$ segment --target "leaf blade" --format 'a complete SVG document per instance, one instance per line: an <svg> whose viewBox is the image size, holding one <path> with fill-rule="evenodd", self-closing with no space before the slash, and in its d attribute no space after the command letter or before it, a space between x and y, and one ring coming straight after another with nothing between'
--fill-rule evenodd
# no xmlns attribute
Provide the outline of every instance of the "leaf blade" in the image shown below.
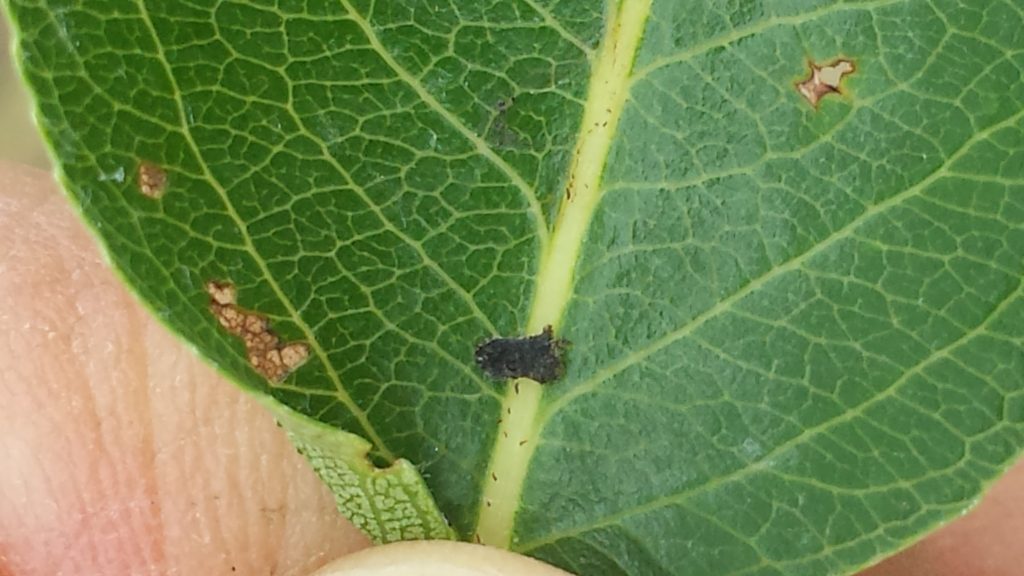
<svg viewBox="0 0 1024 576"><path fill-rule="evenodd" d="M70 189L131 283L174 326L243 383L325 423L375 438L371 459L414 461L459 536L472 539L484 514L498 520L486 537L583 573L832 573L852 570L963 510L1020 450L1024 248L1021 155L1024 64L1014 26L1024 17L1012 2L995 3L985 15L952 4L900 0L737 6L653 1L621 122L593 181L600 199L577 231L581 254L551 267L541 260L560 235L559 207L570 178L600 57L603 15L593 8L553 2L454 3L439 11L414 2L343 1L269 7L228 3L172 7L136 2L96 2L87 9L25 1L10 2L21 30L24 72L35 89L41 117ZM522 335L563 318L558 306L533 313L553 283L544 266L563 274L564 336L573 341L566 379L548 388L510 382L503 394L472 367L471 349L484 337ZM210 279L235 283L243 306L264 315L282 340L314 343L314 358L281 384L254 375L239 344L217 329L201 286ZM487 472L508 427L529 436L528 451L505 468L523 476L523 492L495 509ZM812 110L795 90L807 59L853 58L857 70ZM168 170L168 190L156 202L133 194L130 175L140 159ZM503 421L516 397L515 424Z"/></svg>

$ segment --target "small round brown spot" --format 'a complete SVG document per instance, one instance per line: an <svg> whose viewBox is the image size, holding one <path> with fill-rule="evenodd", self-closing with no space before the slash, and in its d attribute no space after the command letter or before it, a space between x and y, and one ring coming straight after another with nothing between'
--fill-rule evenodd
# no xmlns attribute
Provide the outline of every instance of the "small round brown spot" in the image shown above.
<svg viewBox="0 0 1024 576"><path fill-rule="evenodd" d="M166 190L167 184L167 173L157 165L144 161L139 164L137 175L137 181L140 191L144 196L155 199L160 198Z"/></svg>

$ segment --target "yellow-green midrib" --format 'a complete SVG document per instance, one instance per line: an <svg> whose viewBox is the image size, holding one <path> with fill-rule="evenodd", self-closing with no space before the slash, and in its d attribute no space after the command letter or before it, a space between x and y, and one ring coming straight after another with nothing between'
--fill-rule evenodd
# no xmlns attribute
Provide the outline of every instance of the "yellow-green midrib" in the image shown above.
<svg viewBox="0 0 1024 576"><path fill-rule="evenodd" d="M557 335L574 289L574 274L586 234L601 199L601 180L622 111L627 101L630 72L641 40L652 0L620 0L608 3L604 37L593 61L589 90L574 153L569 165L564 194L546 250L541 254L527 329L529 334L539 333L548 325L553 326ZM475 537L484 544L506 548L511 545L514 524L530 462L541 432L537 417L543 398L543 386L531 380L521 379L509 383L502 403L500 421L491 461L485 474Z"/></svg>

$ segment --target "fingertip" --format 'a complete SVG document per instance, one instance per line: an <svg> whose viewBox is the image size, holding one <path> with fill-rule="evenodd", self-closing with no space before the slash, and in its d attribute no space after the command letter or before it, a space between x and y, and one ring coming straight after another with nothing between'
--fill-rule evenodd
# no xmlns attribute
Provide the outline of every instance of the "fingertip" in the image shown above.
<svg viewBox="0 0 1024 576"><path fill-rule="evenodd" d="M531 558L504 550L475 544L447 541L419 541L415 542L400 542L362 550L331 563L317 571L311 576L395 576L413 574L420 576L571 576L567 572Z"/></svg>

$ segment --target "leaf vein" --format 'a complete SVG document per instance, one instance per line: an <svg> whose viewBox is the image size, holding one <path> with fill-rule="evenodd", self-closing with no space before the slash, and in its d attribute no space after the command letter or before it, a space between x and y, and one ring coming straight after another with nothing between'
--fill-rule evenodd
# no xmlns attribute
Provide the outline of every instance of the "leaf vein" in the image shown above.
<svg viewBox="0 0 1024 576"><path fill-rule="evenodd" d="M590 59L593 55L594 49L586 44L583 40L565 28L551 13L548 9L541 5L535 0L525 0L523 1L539 14L544 20L547 25L565 39L574 45Z"/></svg>
<svg viewBox="0 0 1024 576"><path fill-rule="evenodd" d="M365 17L356 10L348 0L338 0L350 17L360 28L372 47L403 82L411 88L425 103L476 147L479 153L508 176L510 180L522 193L528 204L535 221L540 247L540 254L545 252L550 234L542 206L532 186L527 183L519 173L491 148L488 144L441 104L422 84L419 80L403 67L383 45Z"/></svg>
<svg viewBox="0 0 1024 576"><path fill-rule="evenodd" d="M203 171L206 179L221 198L230 217L237 226L245 247L249 251L271 289L291 316L296 325L304 334L313 352L328 369L327 373L336 387L338 398L349 410L359 423L370 440L385 458L393 461L395 457L370 422L366 413L348 394L344 388L324 349L307 324L271 273L268 264L255 248L248 230L222 185L212 173L201 153L188 125L177 80L164 53L163 45L152 22L145 0L135 0L138 8L140 17L152 37L156 50L156 55L172 87L182 134Z"/></svg>
<svg viewBox="0 0 1024 576"><path fill-rule="evenodd" d="M740 300L783 273L801 268L804 263L839 240L847 238L861 225L890 208L898 205L907 198L912 197L943 176L951 165L970 150L973 146L1001 128L1009 125L1024 117L1024 108L1013 115L978 132L964 142L959 149L931 173L914 185L884 201L869 208L863 213L813 247L764 273L721 301L713 307L699 314L683 325L653 342L630 353L622 359L595 370L594 376L582 382L550 405L543 416L542 425L546 423L559 409L576 397L590 392L607 379L690 334L710 319L729 309Z"/></svg>
<svg viewBox="0 0 1024 576"><path fill-rule="evenodd" d="M1024 286L1024 274L1022 274L1015 289L1006 294L973 329L932 353L910 368L884 390L855 408L806 429L798 435L776 447L745 467L675 493L652 499L642 504L607 516L595 522L551 534L543 538L525 543L518 549L524 553L546 543L567 537L575 537L592 530L618 523L627 518L683 501L688 498L708 491L727 482L737 482L758 472L762 467L787 450L803 444L840 423L850 421L865 414L867 410L882 401L893 397L912 376L918 375L935 361L947 358L961 345L980 335L985 334L990 323L1001 317L1002 313L1021 297Z"/></svg>

